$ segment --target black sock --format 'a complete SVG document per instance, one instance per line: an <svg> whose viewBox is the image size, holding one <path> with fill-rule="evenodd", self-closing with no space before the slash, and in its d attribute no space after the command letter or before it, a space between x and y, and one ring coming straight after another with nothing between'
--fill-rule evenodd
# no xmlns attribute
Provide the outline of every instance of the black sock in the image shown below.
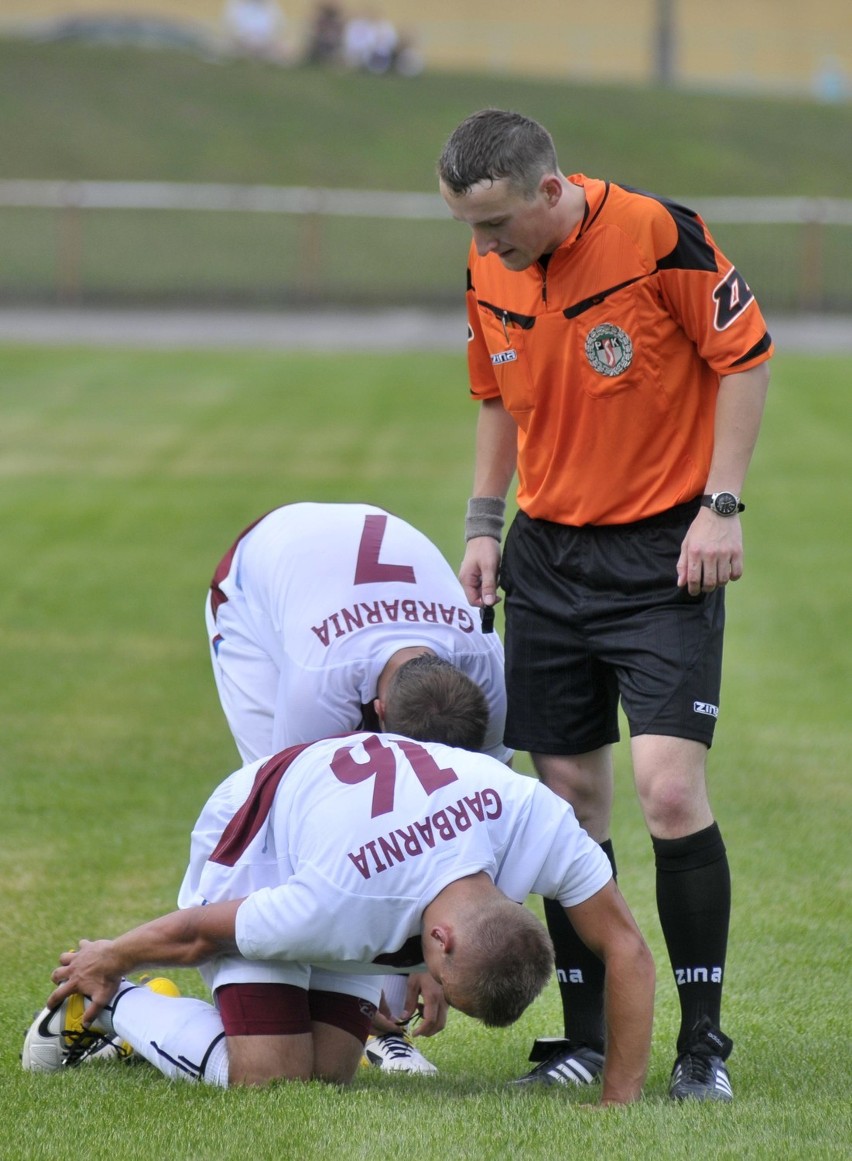
<svg viewBox="0 0 852 1161"><path fill-rule="evenodd" d="M707 1016L715 1027L719 1026L731 904L730 872L724 844L717 823L709 827L691 835L676 839L652 839L656 862L656 888L659 917L676 983L681 1007L681 1024L678 1040L678 1052L685 1051L691 1030L702 1017Z"/></svg>
<svg viewBox="0 0 852 1161"><path fill-rule="evenodd" d="M604 1047L603 995L604 991L604 964L579 938L560 904L554 900L544 899L544 908L548 929L555 948L557 977L562 1001L565 1036L575 1044L585 1044L601 1053ZM615 859L611 840L606 840L601 845L616 875Z"/></svg>

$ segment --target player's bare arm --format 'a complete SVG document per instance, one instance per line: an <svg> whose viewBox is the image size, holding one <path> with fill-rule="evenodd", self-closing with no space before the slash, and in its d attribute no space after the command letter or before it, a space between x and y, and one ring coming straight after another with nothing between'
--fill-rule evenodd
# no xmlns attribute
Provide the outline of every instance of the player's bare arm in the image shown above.
<svg viewBox="0 0 852 1161"><path fill-rule="evenodd" d="M501 398L482 400L477 425L473 496L505 498L515 473L517 454L517 427L515 419L504 409ZM469 540L459 574L459 578L470 604L477 607L497 604L500 598L497 592L497 582L500 560L500 542L489 536L480 536Z"/></svg>
<svg viewBox="0 0 852 1161"><path fill-rule="evenodd" d="M640 1097L649 1062L653 1017L655 970L651 954L615 882L611 880L604 888L580 905L565 910L581 939L606 963L605 994L606 1044L601 1103L605 1105L630 1103Z"/></svg>
<svg viewBox="0 0 852 1161"><path fill-rule="evenodd" d="M714 452L705 490L707 494L724 491L741 494L761 423L769 381L769 365L763 363L746 371L722 377L716 406ZM677 567L677 586L687 588L690 595L711 591L741 577L743 572L742 526L738 515L723 517L702 506L689 529L683 543Z"/></svg>
<svg viewBox="0 0 852 1161"><path fill-rule="evenodd" d="M79 950L61 953L59 966L52 974L53 982L58 985L47 1001L48 1007L57 1007L69 994L78 993L90 998L90 1002L84 1014L84 1023L90 1023L113 996L122 978L132 972L149 967L195 967L218 955L236 952L235 928L236 914L242 900L234 900L176 911L146 923L112 940L80 941Z"/></svg>

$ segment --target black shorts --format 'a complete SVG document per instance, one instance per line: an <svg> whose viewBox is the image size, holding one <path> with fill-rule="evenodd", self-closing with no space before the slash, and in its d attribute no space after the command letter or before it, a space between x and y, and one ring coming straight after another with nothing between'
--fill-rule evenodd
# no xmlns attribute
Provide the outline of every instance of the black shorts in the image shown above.
<svg viewBox="0 0 852 1161"><path fill-rule="evenodd" d="M698 500L630 525L572 527L532 519L519 512L508 532L501 569L501 584L505 592L505 641L508 705L505 744L516 749L546 754L569 755L584 753L618 740L619 699L633 735L656 734L700 741L710 746L718 713L724 624L724 589L693 597L676 584L676 566L685 532L698 510Z"/></svg>

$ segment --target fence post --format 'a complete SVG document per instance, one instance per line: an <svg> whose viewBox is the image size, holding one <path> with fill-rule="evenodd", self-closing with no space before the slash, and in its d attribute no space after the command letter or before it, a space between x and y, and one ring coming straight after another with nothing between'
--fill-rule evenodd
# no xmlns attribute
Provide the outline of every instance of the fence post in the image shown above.
<svg viewBox="0 0 852 1161"><path fill-rule="evenodd" d="M57 300L64 305L78 305L81 299L82 231L82 212L79 206L72 201L66 201L59 210L57 245L56 280Z"/></svg>
<svg viewBox="0 0 852 1161"><path fill-rule="evenodd" d="M799 305L803 311L817 311L823 307L824 248L825 226L816 210L803 220L802 229L801 282Z"/></svg>
<svg viewBox="0 0 852 1161"><path fill-rule="evenodd" d="M312 211L303 215L299 237L299 263L297 283L300 292L306 303L318 300L321 280L320 274L322 251L322 235L323 229L319 214Z"/></svg>

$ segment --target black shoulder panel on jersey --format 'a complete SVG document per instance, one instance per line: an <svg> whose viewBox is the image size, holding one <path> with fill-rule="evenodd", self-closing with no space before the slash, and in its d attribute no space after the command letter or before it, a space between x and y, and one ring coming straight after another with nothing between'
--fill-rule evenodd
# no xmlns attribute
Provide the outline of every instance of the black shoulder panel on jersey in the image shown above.
<svg viewBox="0 0 852 1161"><path fill-rule="evenodd" d="M734 367L738 366L751 360L761 354L769 350L772 341L768 330L757 343L744 355L735 361L732 365Z"/></svg>
<svg viewBox="0 0 852 1161"><path fill-rule="evenodd" d="M678 231L677 243L672 251L658 260L657 269L685 269L717 271L718 267L713 249L706 240L703 230L697 219L698 215L693 211L666 198L627 186L621 187L629 192L650 198L662 205L674 220Z"/></svg>
<svg viewBox="0 0 852 1161"><path fill-rule="evenodd" d="M470 291L474 289L470 267L468 265L467 270L467 291Z"/></svg>

